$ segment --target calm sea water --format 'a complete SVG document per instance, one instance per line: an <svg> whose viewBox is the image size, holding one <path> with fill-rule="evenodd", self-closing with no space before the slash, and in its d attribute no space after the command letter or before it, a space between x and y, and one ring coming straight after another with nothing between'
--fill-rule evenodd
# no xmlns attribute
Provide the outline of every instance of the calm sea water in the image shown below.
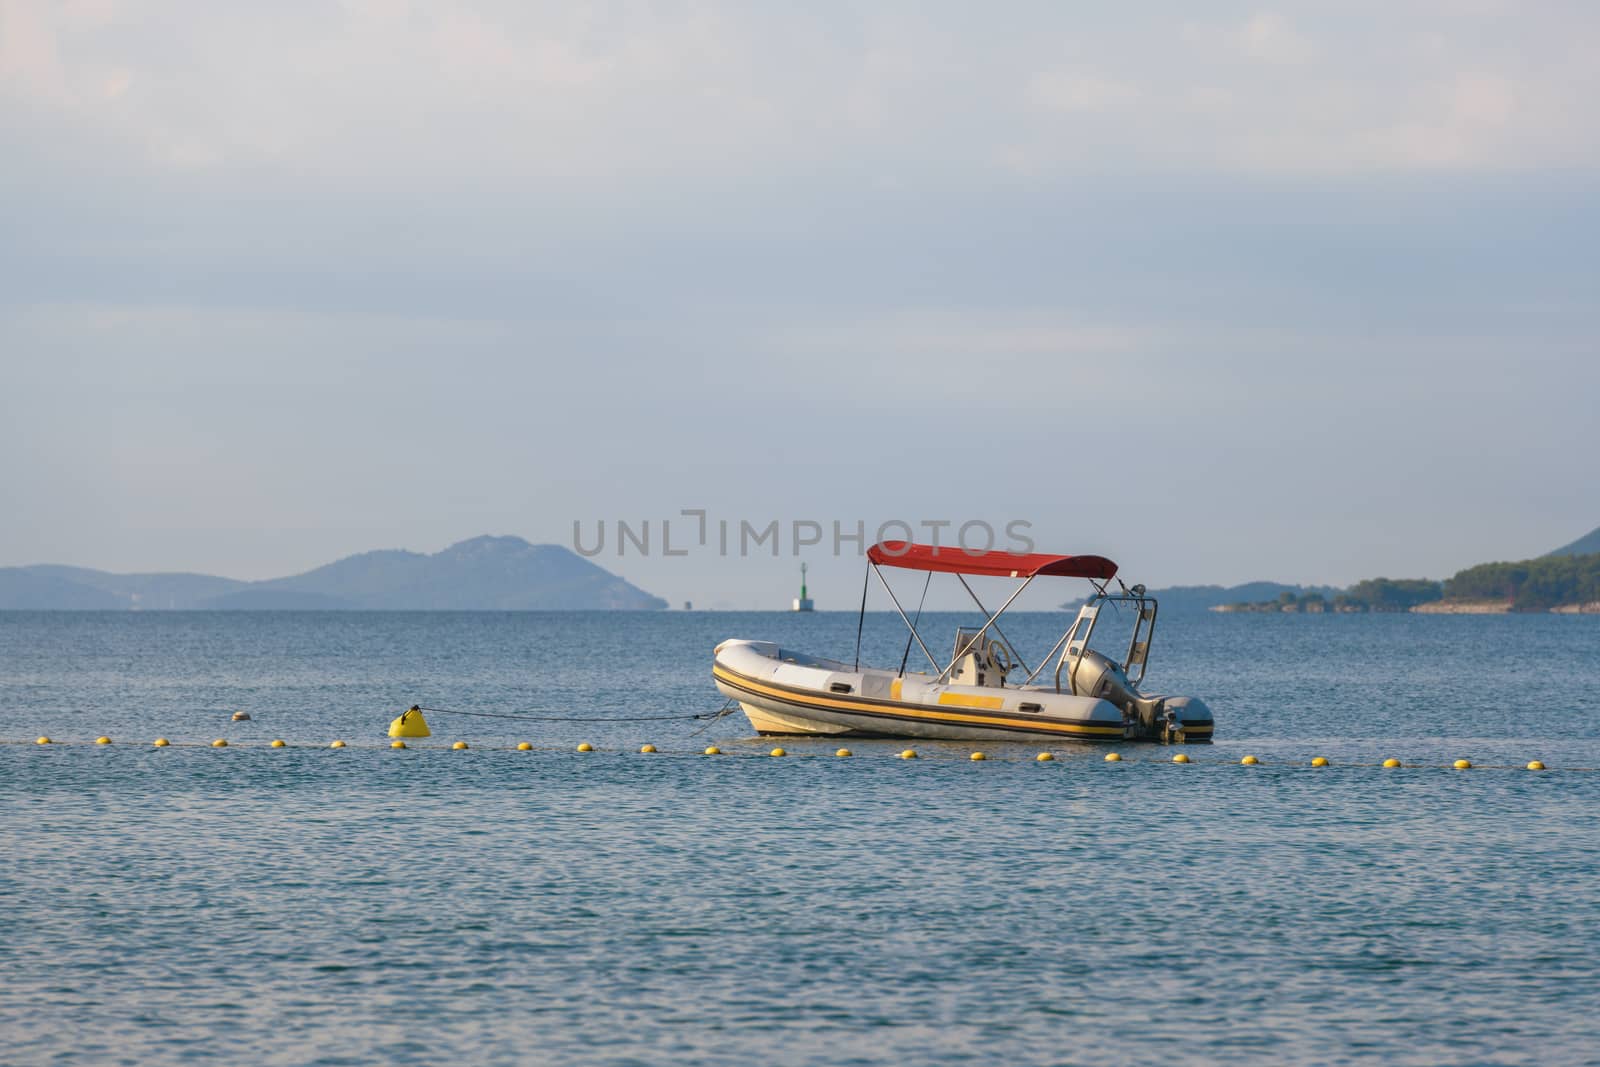
<svg viewBox="0 0 1600 1067"><path fill-rule="evenodd" d="M0 740L0 816L0 1063L577 1063L627 1064L1600 1063L1600 771L1600 721L1600 618L1217 617L1163 619L1150 680L1155 689L1204 695L1217 715L1218 740L1180 768L1160 746L1124 746L1125 763L1105 764L1102 748L1055 747L1056 763L1034 762L1037 745L932 746L904 762L895 742L850 742L855 758L834 759L832 742L785 742L791 757L772 760L742 720L554 723L434 714L434 738L391 752L383 731L406 705L577 717L695 715L722 704L709 680L710 647L726 636L769 638L823 654L850 655L857 618L844 614L0 614ZM898 621L868 617L868 660L899 662ZM1036 614L1007 627L1019 646L1047 644L1066 618ZM957 618L933 617L925 628L948 645ZM1380 770L1389 755L1421 766ZM1538 757L1556 770L1513 770ZM40 733L74 744L37 747Z"/></svg>

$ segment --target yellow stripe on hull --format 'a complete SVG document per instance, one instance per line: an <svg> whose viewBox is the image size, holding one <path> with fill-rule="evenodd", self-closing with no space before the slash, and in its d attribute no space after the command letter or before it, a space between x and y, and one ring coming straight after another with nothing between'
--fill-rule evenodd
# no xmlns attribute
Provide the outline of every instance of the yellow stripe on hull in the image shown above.
<svg viewBox="0 0 1600 1067"><path fill-rule="evenodd" d="M1002 697L980 696L946 692L940 694L939 705L952 705L979 708L990 710L998 710L1003 707L1004 701Z"/></svg>
<svg viewBox="0 0 1600 1067"><path fill-rule="evenodd" d="M902 703L890 710L881 706L810 693L801 694L772 687L714 664L713 676L732 686L752 691L794 705L820 707L845 713L909 718L955 726L991 726L1024 732L1057 734L1120 740L1125 736L1122 726L1094 726L1037 719L1005 718L935 710L923 705ZM975 697L974 699L996 701L991 711L1000 705L1002 698Z"/></svg>

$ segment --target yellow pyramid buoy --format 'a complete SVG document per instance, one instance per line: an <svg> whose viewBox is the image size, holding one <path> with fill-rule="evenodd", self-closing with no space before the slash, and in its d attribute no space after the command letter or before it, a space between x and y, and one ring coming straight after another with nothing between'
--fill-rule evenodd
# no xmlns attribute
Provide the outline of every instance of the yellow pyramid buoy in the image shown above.
<svg viewBox="0 0 1600 1067"><path fill-rule="evenodd" d="M36 744L41 745L48 745L54 742L47 736L41 736L36 740Z"/></svg>
<svg viewBox="0 0 1600 1067"><path fill-rule="evenodd" d="M712 755L712 756L721 754L721 750L717 746L713 745L707 747L704 751L704 755Z"/></svg>
<svg viewBox="0 0 1600 1067"><path fill-rule="evenodd" d="M1540 760L1535 760L1530 762L1526 765L1526 769L1532 771L1541 771L1546 769L1545 765Z"/></svg>
<svg viewBox="0 0 1600 1067"><path fill-rule="evenodd" d="M95 744L100 745L108 745L112 743L110 736L100 736L95 740Z"/></svg>
<svg viewBox="0 0 1600 1067"><path fill-rule="evenodd" d="M1054 761L1055 758L1052 752L1045 751L1037 754L1036 759L1037 762L1045 762Z"/></svg>
<svg viewBox="0 0 1600 1067"><path fill-rule="evenodd" d="M212 747L217 748L228 747L228 742L224 739L217 739L212 742Z"/></svg>
<svg viewBox="0 0 1600 1067"><path fill-rule="evenodd" d="M407 748L407 746L403 740L395 739L397 740L392 741L390 747L393 749L398 749L402 750Z"/></svg>
<svg viewBox="0 0 1600 1067"><path fill-rule="evenodd" d="M1186 753L1178 753L1172 757L1172 762L1176 764L1187 764L1191 761Z"/></svg>
<svg viewBox="0 0 1600 1067"><path fill-rule="evenodd" d="M848 748L840 748L835 753L836 757L843 758L849 758L852 754Z"/></svg>
<svg viewBox="0 0 1600 1067"><path fill-rule="evenodd" d="M464 741L456 741L451 746L453 750L467 750L469 747L468 743Z"/></svg>
<svg viewBox="0 0 1600 1067"><path fill-rule="evenodd" d="M786 755L786 751L780 747L776 747L771 750L769 754L772 757L782 757Z"/></svg>
<svg viewBox="0 0 1600 1067"><path fill-rule="evenodd" d="M1324 757L1319 756L1313 758L1311 761L1311 767L1326 767L1329 765L1329 761Z"/></svg>
<svg viewBox="0 0 1600 1067"><path fill-rule="evenodd" d="M425 738L432 735L419 706L414 705L391 722L388 733L389 738Z"/></svg>
<svg viewBox="0 0 1600 1067"><path fill-rule="evenodd" d="M270 747L275 748L281 748L286 747L286 742L281 739L274 739L271 743Z"/></svg>
<svg viewBox="0 0 1600 1067"><path fill-rule="evenodd" d="M900 754L900 758L905 759L913 759L917 758L917 752L913 749L905 749Z"/></svg>
<svg viewBox="0 0 1600 1067"><path fill-rule="evenodd" d="M157 738L153 743L153 747L168 747L170 743L167 738Z"/></svg>
<svg viewBox="0 0 1600 1067"><path fill-rule="evenodd" d="M657 750L653 744L643 744L640 749L640 753L645 754L655 753Z"/></svg>
<svg viewBox="0 0 1600 1067"><path fill-rule="evenodd" d="M533 747L531 743L525 741L520 743L516 746L518 751L531 751Z"/></svg>
<svg viewBox="0 0 1600 1067"><path fill-rule="evenodd" d="M1118 752L1111 752L1104 757L1104 761L1109 762L1120 762L1122 758Z"/></svg>
<svg viewBox="0 0 1600 1067"><path fill-rule="evenodd" d="M1259 764L1258 758L1252 755L1245 755L1240 761L1241 765L1251 766Z"/></svg>
<svg viewBox="0 0 1600 1067"><path fill-rule="evenodd" d="M969 757L971 761L982 761L986 759L986 755L982 752L973 752Z"/></svg>
<svg viewBox="0 0 1600 1067"><path fill-rule="evenodd" d="M1392 757L1384 760L1382 766L1386 768L1398 768L1403 766L1402 761Z"/></svg>
<svg viewBox="0 0 1600 1067"><path fill-rule="evenodd" d="M1459 759L1453 762L1453 766L1455 769L1462 770L1471 769L1472 765L1469 759Z"/></svg>

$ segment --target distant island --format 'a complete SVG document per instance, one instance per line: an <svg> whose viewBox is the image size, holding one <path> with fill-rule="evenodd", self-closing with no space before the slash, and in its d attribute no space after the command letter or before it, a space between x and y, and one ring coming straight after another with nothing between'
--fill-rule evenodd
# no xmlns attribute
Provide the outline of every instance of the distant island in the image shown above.
<svg viewBox="0 0 1600 1067"><path fill-rule="evenodd" d="M1418 605L1441 599L1443 583L1426 579L1399 579L1377 578L1362 581L1346 590L1283 590L1275 599L1259 601L1236 601L1212 605L1209 610L1223 612L1303 613L1332 613L1405 612Z"/></svg>
<svg viewBox="0 0 1600 1067"><path fill-rule="evenodd" d="M189 573L116 574L58 564L0 568L0 610L662 610L668 604L559 545L530 543L521 538L483 536L465 540L432 555L400 550L379 550L351 556L299 575L253 582Z"/></svg>
<svg viewBox="0 0 1600 1067"><path fill-rule="evenodd" d="M1163 611L1289 614L1346 614L1371 613L1468 614L1531 613L1600 614L1600 531L1600 527L1578 540L1533 560L1480 564L1463 570L1447 580L1372 578L1345 589L1261 581L1230 587L1214 585L1172 587L1151 592L1159 599ZM1077 600L1062 607L1077 608Z"/></svg>
<svg viewBox="0 0 1600 1067"><path fill-rule="evenodd" d="M1281 590L1274 600L1229 602L1212 605L1209 610L1222 612L1345 613L1495 614L1552 612L1566 614L1600 613L1600 527L1574 542L1536 559L1480 564L1463 570L1447 580L1374 578L1329 595L1322 591Z"/></svg>

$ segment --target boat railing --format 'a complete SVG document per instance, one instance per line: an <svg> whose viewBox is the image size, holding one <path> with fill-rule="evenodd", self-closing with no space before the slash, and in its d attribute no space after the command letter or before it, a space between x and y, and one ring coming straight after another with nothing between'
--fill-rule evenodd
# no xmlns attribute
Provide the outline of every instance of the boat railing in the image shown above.
<svg viewBox="0 0 1600 1067"><path fill-rule="evenodd" d="M1093 597L1082 605L1072 624L1046 655L1043 665L1056 656L1055 689L1061 693L1061 674L1070 662L1067 679L1069 692L1075 692L1075 678L1098 620L1101 609L1105 604L1130 603L1136 605L1137 612L1127 651L1121 666L1130 684L1136 687L1142 683L1146 673L1158 608L1157 601L1150 597L1134 594L1103 594ZM1031 682L1035 675L1030 675L1026 682Z"/></svg>
<svg viewBox="0 0 1600 1067"><path fill-rule="evenodd" d="M1138 613L1123 666L1124 672L1133 686L1140 686L1144 679L1153 638L1158 607L1157 601L1146 597L1135 596L1130 599L1136 604Z"/></svg>

